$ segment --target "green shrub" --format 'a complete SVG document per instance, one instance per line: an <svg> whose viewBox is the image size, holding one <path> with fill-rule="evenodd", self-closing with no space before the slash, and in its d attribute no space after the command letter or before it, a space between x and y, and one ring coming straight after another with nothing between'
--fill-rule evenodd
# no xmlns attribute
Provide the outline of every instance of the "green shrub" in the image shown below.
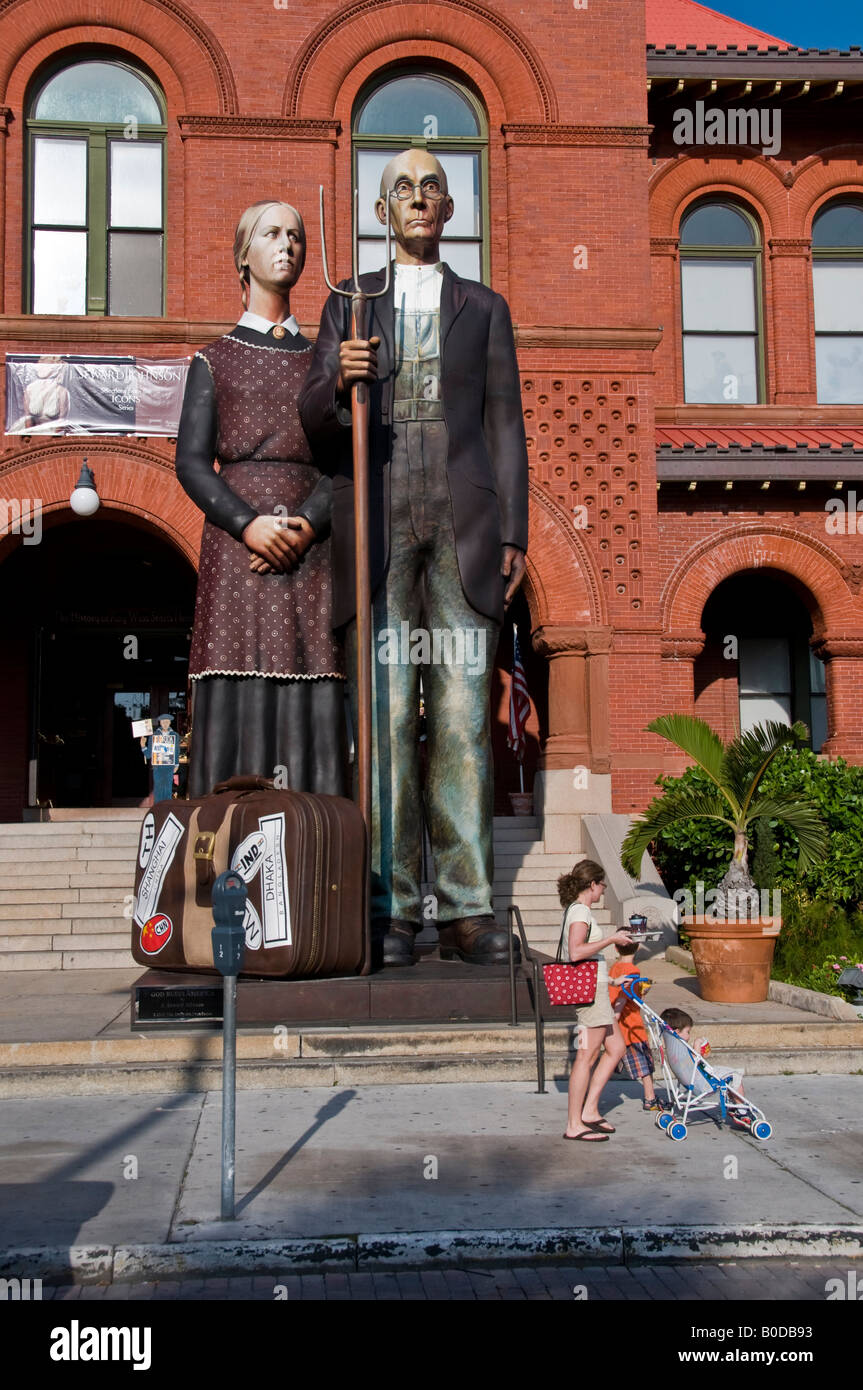
<svg viewBox="0 0 863 1390"><path fill-rule="evenodd" d="M841 759L826 762L807 750L788 749L779 752L766 772L759 790L764 793L811 797L830 830L828 850L823 863L799 877L796 872L797 848L793 834L774 822L758 821L749 866L758 889L780 888L783 926L777 942L772 973L774 979L847 998L837 984L836 964L863 962L863 769L849 765ZM669 893L686 887L694 896L699 879L707 890L719 883L733 852L733 831L718 822L690 819L661 832L653 846L653 856ZM678 778L666 777L657 780L668 797L680 791L710 790L711 784L705 774L695 766ZM686 944L685 921L680 944Z"/></svg>
<svg viewBox="0 0 863 1390"><path fill-rule="evenodd" d="M781 749L768 768L758 790L765 795L808 797L816 804L830 832L829 848L823 863L799 877L796 872L797 846L793 833L774 822L759 822L755 846L750 848L750 865L758 888L781 887L784 896L794 886L801 902L818 900L853 908L863 904L863 768L848 765L844 760L824 761L808 750ZM689 820L661 832L654 843L653 855L669 893L685 887L694 893L699 879L709 888L717 884L730 861L733 848L733 831L720 823L706 820ZM692 767L679 778L663 777L657 783L669 797L677 791L708 791L712 785L700 768Z"/></svg>
<svg viewBox="0 0 863 1390"><path fill-rule="evenodd" d="M782 905L783 927L776 944L772 974L773 978L809 988L823 990L823 984L814 981L821 980L834 986L838 973L829 969L830 965L844 957L851 965L863 960L863 913L816 901L804 901L798 891L792 887L783 891ZM825 991L841 995L843 991L835 986Z"/></svg>

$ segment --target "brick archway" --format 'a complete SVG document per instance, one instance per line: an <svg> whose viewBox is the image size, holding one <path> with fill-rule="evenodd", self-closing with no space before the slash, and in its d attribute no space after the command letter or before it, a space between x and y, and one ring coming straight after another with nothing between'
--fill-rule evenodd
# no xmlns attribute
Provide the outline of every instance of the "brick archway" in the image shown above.
<svg viewBox="0 0 863 1390"><path fill-rule="evenodd" d="M551 625L594 627L606 625L608 618L605 594L597 576L593 560L582 535L559 505L538 484L530 483L530 513L527 564L531 590L529 601L534 628Z"/></svg>
<svg viewBox="0 0 863 1390"><path fill-rule="evenodd" d="M352 72L385 43L421 45L425 55L434 35L449 34L455 50L471 59L490 74L522 119L547 123L557 120L557 102L553 86L537 53L525 37L499 13L473 0L433 0L428 4L407 3L403 0L357 0L321 24L298 51L285 85L282 110L288 116L311 118L335 114L340 90Z"/></svg>
<svg viewBox="0 0 863 1390"><path fill-rule="evenodd" d="M17 44L9 43L0 60L0 99L15 110L20 109L27 84L40 64L74 45L112 45L140 59L153 70L171 102L172 86L179 93L187 110L228 115L237 113L238 101L235 80L226 53L213 32L197 15L175 0L152 0L131 10L122 0L101 0L98 21L71 8L60 27L54 16L35 0L0 0L0 19L12 9L17 9Z"/></svg>
<svg viewBox="0 0 863 1390"><path fill-rule="evenodd" d="M69 495L74 486L84 457L88 459L104 509L135 516L150 526L197 569L203 517L177 481L172 465L154 450L132 443L119 450L116 445L95 442L68 444L54 441L41 447L35 446L5 459L0 474L0 494L27 500L46 516L69 510ZM18 544L16 536L5 536L0 543L0 562ZM79 525L86 527L86 518Z"/></svg>
<svg viewBox="0 0 863 1390"><path fill-rule="evenodd" d="M771 236L779 234L787 219L787 188L780 174L769 161L760 156L747 161L745 165L729 159L712 159L706 172L703 160L693 156L681 158L656 173L649 185L651 233L654 237L676 236L680 219L687 206L697 198L706 195L730 194L746 201L761 224L765 241Z"/></svg>
<svg viewBox="0 0 863 1390"><path fill-rule="evenodd" d="M766 568L782 571L800 585L800 594L809 609L816 637L827 631L863 630L863 607L851 592L843 577L838 557L828 546L783 527L764 527L757 525L733 528L719 540L708 539L685 556L669 578L661 600L664 641L700 633L701 613L711 593L724 579L746 570Z"/></svg>
<svg viewBox="0 0 863 1390"><path fill-rule="evenodd" d="M725 579L747 571L770 570L780 573L789 582L809 612L813 630L812 647L827 666L827 712L829 735L821 751L832 757L842 756L855 763L863 761L863 713L859 696L860 674L863 655L863 603L847 583L839 558L825 544L784 527L739 526L720 539L704 541L683 558L666 585L661 601L665 705L668 710L694 711L694 662L704 648L705 634L700 624L707 599Z"/></svg>

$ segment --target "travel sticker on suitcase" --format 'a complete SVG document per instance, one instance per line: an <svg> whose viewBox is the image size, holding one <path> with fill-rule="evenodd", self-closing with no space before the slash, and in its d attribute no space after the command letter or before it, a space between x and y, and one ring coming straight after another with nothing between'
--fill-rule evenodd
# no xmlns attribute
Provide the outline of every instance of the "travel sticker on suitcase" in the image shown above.
<svg viewBox="0 0 863 1390"><path fill-rule="evenodd" d="M157 912L159 897L185 828L173 814L169 813L152 845L141 880L135 903L134 920L142 929ZM142 845L146 844L147 834L142 831ZM140 855L143 859L143 848Z"/></svg>
<svg viewBox="0 0 863 1390"><path fill-rule="evenodd" d="M247 886L257 879L260 892L260 918L253 907L251 913L247 910L245 922L247 937L264 947L291 946L292 942L287 866L285 854L285 813L276 813L259 818L259 832L248 835L235 850L231 862L231 868L240 874Z"/></svg>

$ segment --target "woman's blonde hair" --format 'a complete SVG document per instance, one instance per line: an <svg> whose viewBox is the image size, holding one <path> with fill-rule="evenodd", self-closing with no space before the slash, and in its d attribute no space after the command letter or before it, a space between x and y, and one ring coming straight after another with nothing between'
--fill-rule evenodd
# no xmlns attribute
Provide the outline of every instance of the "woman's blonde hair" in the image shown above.
<svg viewBox="0 0 863 1390"><path fill-rule="evenodd" d="M272 198L256 202L245 209L241 215L236 228L233 248L234 262L241 281L244 281L243 262L261 219L267 209L273 206L285 206L293 213L297 220L302 240L304 256L306 247L306 233L302 217L298 210L284 199Z"/></svg>

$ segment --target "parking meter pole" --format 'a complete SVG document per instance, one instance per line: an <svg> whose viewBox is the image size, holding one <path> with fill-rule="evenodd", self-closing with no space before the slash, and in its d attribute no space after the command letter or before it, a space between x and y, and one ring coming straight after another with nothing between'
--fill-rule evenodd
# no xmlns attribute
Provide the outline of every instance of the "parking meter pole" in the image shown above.
<svg viewBox="0 0 863 1390"><path fill-rule="evenodd" d="M235 1175L236 1014L237 976L242 967L245 944L244 923L246 903L246 887L239 874L230 871L219 875L213 886L212 902L215 925L212 931L213 959L215 967L223 974L223 1044L221 1220L234 1220Z"/></svg>
<svg viewBox="0 0 863 1390"><path fill-rule="evenodd" d="M223 981L223 1048L221 1214L221 1220L233 1220L235 1216L235 1100L236 1065L236 1014L237 980L235 975L226 976Z"/></svg>

